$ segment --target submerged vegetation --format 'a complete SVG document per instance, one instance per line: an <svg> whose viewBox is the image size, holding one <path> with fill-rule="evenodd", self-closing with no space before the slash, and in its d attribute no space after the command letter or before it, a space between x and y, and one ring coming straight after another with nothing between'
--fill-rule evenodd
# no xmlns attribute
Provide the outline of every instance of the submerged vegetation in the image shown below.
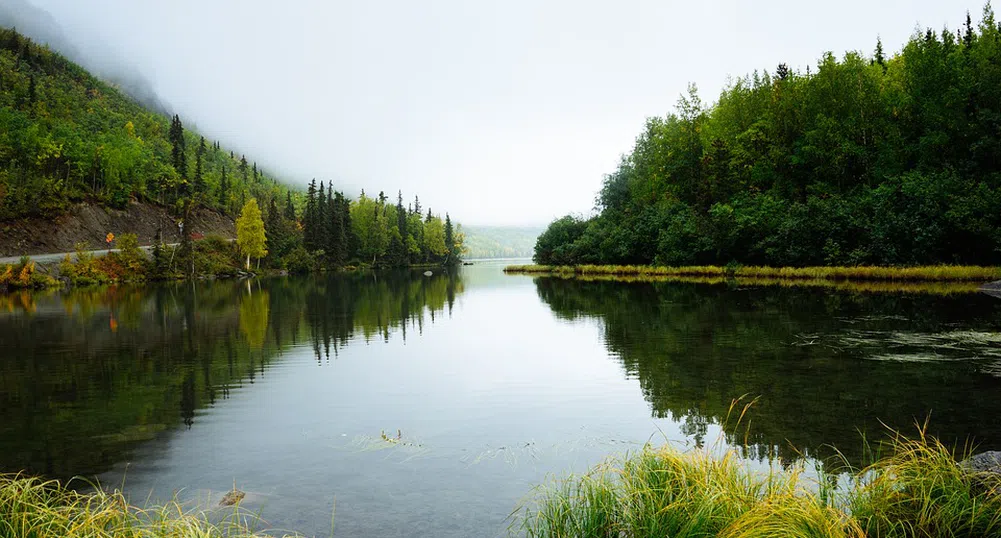
<svg viewBox="0 0 1001 538"><path fill-rule="evenodd" d="M679 101L676 114L650 119L617 170L607 176L597 199L598 214L590 218L567 216L554 221L536 242L535 262L553 265L606 264L706 265L740 264L802 267L828 265L919 265L946 264L1001 265L1001 149L997 128L1001 106L1001 28L988 5L978 25L969 20L958 30L917 32L896 55L885 54L879 42L872 56L850 51L840 59L827 52L815 67L800 71L781 63L775 70L736 79L711 106L704 105L694 87Z"/></svg>
<svg viewBox="0 0 1001 538"><path fill-rule="evenodd" d="M637 453L598 465L582 476L571 476L537 490L531 503L522 508L518 516L524 533L531 537L759 537L788 536L846 538L903 538L961 536L1001 536L1001 475L965 471L956 461L970 454L953 450L921 430L914 440L895 435L889 444L888 454L863 468L851 470L850 478L839 485L836 478L822 473L812 481L802 465L773 460L766 471L750 470L734 449L718 454L704 447L685 452L670 446L648 447Z"/></svg>
<svg viewBox="0 0 1001 538"><path fill-rule="evenodd" d="M266 525L253 514L238 507L227 509L228 514L219 521L210 521L210 513L191 512L175 500L159 506L140 507L132 506L120 491L80 493L55 480L45 480L18 475L0 475L0 538L50 537L75 538L250 538L266 536L256 530Z"/></svg>

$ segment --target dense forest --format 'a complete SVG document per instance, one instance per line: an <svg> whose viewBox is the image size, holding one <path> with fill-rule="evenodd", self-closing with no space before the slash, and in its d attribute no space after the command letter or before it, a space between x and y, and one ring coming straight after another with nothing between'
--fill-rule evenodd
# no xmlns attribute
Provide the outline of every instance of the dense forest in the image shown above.
<svg viewBox="0 0 1001 538"><path fill-rule="evenodd" d="M244 156L185 128L180 116L169 117L143 107L137 101L46 47L36 44L13 29L0 29L0 222L29 217L51 217L64 212L75 202L88 202L119 209L136 200L164 207L181 223L194 207L208 208L235 217L245 211L253 199L258 210L253 219L262 219L266 239L258 242L253 257L262 257L267 266L301 271L360 263L395 266L423 263L455 263L462 252L462 231L446 217L422 209L418 199L404 208L401 193L396 204L389 203L383 193L372 199L363 192L357 200L350 200L329 183L311 184L307 193L286 186ZM190 234L183 235L180 256L170 256L170 268L155 259L146 276L166 276L198 272L197 249L187 245Z"/></svg>
<svg viewBox="0 0 1001 538"><path fill-rule="evenodd" d="M545 230L541 227L484 226L464 226L466 254L468 258L531 258L537 237Z"/></svg>
<svg viewBox="0 0 1001 538"><path fill-rule="evenodd" d="M703 104L694 86L679 100L675 114L649 119L632 150L605 179L596 201L596 215L587 219L571 215L555 220L535 245L537 263L563 265L587 263L687 265L741 264L792 266L881 264L896 265L950 263L1001 265L1001 28L988 5L978 26L968 17L961 29L917 32L896 55L888 55L878 40L871 56L850 51L840 59L827 52L816 67L798 71L780 63L773 73L755 73L730 83L711 107Z"/></svg>

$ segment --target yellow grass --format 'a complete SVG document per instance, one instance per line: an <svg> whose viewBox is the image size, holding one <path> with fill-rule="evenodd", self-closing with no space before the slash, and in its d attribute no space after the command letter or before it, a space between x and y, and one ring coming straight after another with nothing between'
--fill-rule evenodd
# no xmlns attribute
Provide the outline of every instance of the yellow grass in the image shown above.
<svg viewBox="0 0 1001 538"><path fill-rule="evenodd" d="M869 281L904 282L975 282L982 283L1001 279L1001 267L936 265L932 266L900 267L868 266L844 267L783 267L741 266L732 268L715 266L695 266L675 267L632 265L620 266L610 265L551 266L539 265L507 266L504 271L508 273L541 274L571 276L695 277L742 278L792 280Z"/></svg>

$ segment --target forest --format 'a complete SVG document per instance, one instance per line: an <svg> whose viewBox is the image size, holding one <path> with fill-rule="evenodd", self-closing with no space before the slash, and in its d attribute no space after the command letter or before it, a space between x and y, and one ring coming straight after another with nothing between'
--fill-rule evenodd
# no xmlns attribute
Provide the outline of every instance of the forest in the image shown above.
<svg viewBox="0 0 1001 538"><path fill-rule="evenodd" d="M673 114L648 119L631 152L623 156L617 169L605 177L592 216L569 215L553 221L535 244L535 262L552 265L601 264L818 266L833 265L1001 264L1001 28L988 5L978 25L968 16L960 29L916 32L897 54L887 54L878 39L873 53L823 54L816 67L800 71L780 63L773 73L757 72L730 82L713 105L704 105L694 85L681 97Z"/></svg>
<svg viewBox="0 0 1001 538"><path fill-rule="evenodd" d="M234 218L246 212L252 200L257 212L247 222L261 221L264 236L255 242L254 253L237 253L261 259L267 268L303 271L352 265L399 266L458 262L463 249L461 229L450 220L421 207L418 197L404 208L401 192L395 205L382 192L374 199L363 192L355 201L334 190L332 182L313 182L306 192L288 186L239 153L186 128L178 115L168 116L152 110L47 47L34 43L14 29L0 29L0 222L33 217L52 217L67 211L71 204L83 202L119 209L134 201L164 206L180 224L194 207L208 208ZM149 266L136 265L129 276L109 258L104 271L77 268L87 281L115 280L123 276L134 278L164 278L227 271L239 267L235 260L204 259L185 233L177 256L169 255L169 263L155 258ZM212 248L225 249L225 244L214 240Z"/></svg>

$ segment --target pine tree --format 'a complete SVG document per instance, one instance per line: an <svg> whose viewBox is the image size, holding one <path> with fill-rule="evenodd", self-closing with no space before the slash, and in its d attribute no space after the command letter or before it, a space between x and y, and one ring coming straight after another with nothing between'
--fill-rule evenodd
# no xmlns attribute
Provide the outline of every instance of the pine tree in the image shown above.
<svg viewBox="0 0 1001 538"><path fill-rule="evenodd" d="M448 214L446 212L445 229L444 234L445 238L446 254L445 264L456 262L457 260L457 255L455 247L454 234L453 227Z"/></svg>
<svg viewBox="0 0 1001 538"><path fill-rule="evenodd" d="M296 222L296 215L294 206L292 201L291 194L291 189L286 192L286 201L284 211L284 218L291 222Z"/></svg>
<svg viewBox="0 0 1001 538"><path fill-rule="evenodd" d="M185 151L185 142L183 125L178 115L174 114L168 136L169 141L172 145L172 164L181 178L187 178L187 169Z"/></svg>
<svg viewBox="0 0 1001 538"><path fill-rule="evenodd" d="M886 67L884 51L882 43L880 38L878 38L874 58L874 62L882 67L886 72Z"/></svg>
<svg viewBox="0 0 1001 538"><path fill-rule="evenodd" d="M194 181L194 195L200 196L206 192L206 185L203 178L202 159L202 153L200 150L196 155L196 163L193 181Z"/></svg>
<svg viewBox="0 0 1001 538"><path fill-rule="evenodd" d="M968 49L971 47L974 40L974 35L970 13L967 11L965 24L964 29L963 43L965 48Z"/></svg>
<svg viewBox="0 0 1001 538"><path fill-rule="evenodd" d="M230 186L226 171L225 165L223 165L221 171L221 176L219 190L219 201L224 210L228 210L229 194Z"/></svg>
<svg viewBox="0 0 1001 538"><path fill-rule="evenodd" d="M321 181L317 192L317 196L315 204L314 227L314 241L316 249L326 248L328 241L326 230L327 226L328 212L328 206L326 199L324 182Z"/></svg>
<svg viewBox="0 0 1001 538"><path fill-rule="evenodd" d="M312 251L316 249L316 241L315 237L316 227L316 182L314 178L308 188L307 193L306 205L303 218L304 236L304 246L308 251Z"/></svg>

